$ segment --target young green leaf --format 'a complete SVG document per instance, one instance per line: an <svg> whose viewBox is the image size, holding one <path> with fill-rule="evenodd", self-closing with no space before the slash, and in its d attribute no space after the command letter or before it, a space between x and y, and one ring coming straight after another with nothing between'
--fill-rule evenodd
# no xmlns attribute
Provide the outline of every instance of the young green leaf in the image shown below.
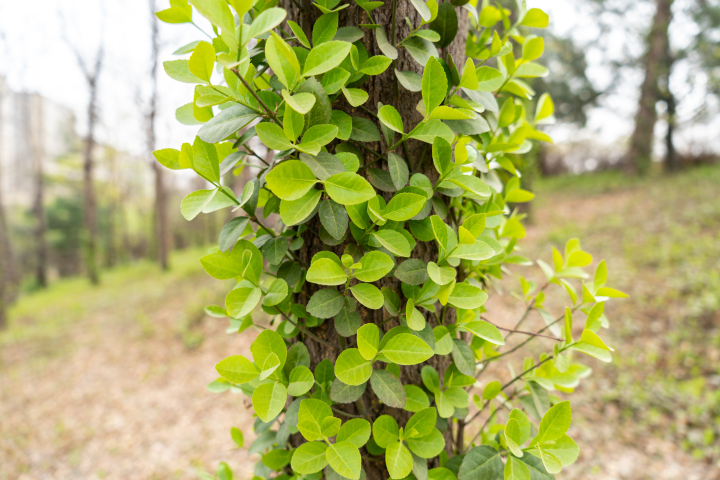
<svg viewBox="0 0 720 480"><path fill-rule="evenodd" d="M370 377L373 371L371 362L363 358L357 348L350 348L352 349L343 350L338 357L335 364L335 374L339 380L348 385L360 385L366 382Z"/></svg>
<svg viewBox="0 0 720 480"><path fill-rule="evenodd" d="M326 191L331 198L336 202L342 205L356 205L367 201L375 196L375 191L371 185L363 178L355 173L347 172L343 172L332 176L324 181Z"/></svg>
<svg viewBox="0 0 720 480"><path fill-rule="evenodd" d="M260 419L264 422L269 422L279 415L283 408L287 399L287 390L285 386L277 382L272 383L263 384L256 388L252 395L252 400L253 408Z"/></svg>
<svg viewBox="0 0 720 480"><path fill-rule="evenodd" d="M353 295L361 304L370 309L381 309L384 303L384 298L380 290L372 284L361 283L350 287L350 289Z"/></svg>
<svg viewBox="0 0 720 480"><path fill-rule="evenodd" d="M444 69L436 59L431 57L428 61L423 73L422 82L422 97L426 112L426 117L438 106L442 103L447 92L447 78Z"/></svg>
<svg viewBox="0 0 720 480"><path fill-rule="evenodd" d="M379 328L374 324L370 323L364 325L357 330L357 343L358 349L363 358L367 360L373 360L378 351L379 339Z"/></svg>
<svg viewBox="0 0 720 480"><path fill-rule="evenodd" d="M324 73L340 65L350 52L352 44L348 42L332 40L324 43L320 45L316 45L310 52L305 61L303 77L307 77Z"/></svg>
<svg viewBox="0 0 720 480"><path fill-rule="evenodd" d="M289 201L296 200L302 197L309 191L310 191L317 181L311 169L301 161L295 160L290 160L277 165L267 174L266 179L268 188L280 199ZM263 124L255 126L258 129ZM281 132L279 127L272 125L276 128Z"/></svg>
<svg viewBox="0 0 720 480"><path fill-rule="evenodd" d="M331 259L323 258L312 263L312 264L308 270L306 278L308 282L324 285L341 285L345 283L348 277L343 268Z"/></svg>
<svg viewBox="0 0 720 480"><path fill-rule="evenodd" d="M381 352L388 360L399 365L414 365L422 362L433 356L434 352L423 340L411 334L406 333L402 333L392 338L382 349Z"/></svg>
<svg viewBox="0 0 720 480"><path fill-rule="evenodd" d="M327 445L323 442L314 441L301 444L294 452L291 462L291 466L294 472L301 474L310 474L319 472L328 464L326 456Z"/></svg>

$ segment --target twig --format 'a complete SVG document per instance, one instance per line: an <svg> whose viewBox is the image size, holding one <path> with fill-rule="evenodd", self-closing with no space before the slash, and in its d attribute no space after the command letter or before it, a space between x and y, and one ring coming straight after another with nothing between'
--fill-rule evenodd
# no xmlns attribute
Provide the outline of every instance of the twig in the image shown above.
<svg viewBox="0 0 720 480"><path fill-rule="evenodd" d="M265 110L268 115L276 124L282 128L284 128L283 125L272 110L269 109L269 108L257 94L254 89L250 86L243 76L239 74L237 68L233 68L232 70L235 74L241 81L248 91L254 96L258 103Z"/></svg>
<svg viewBox="0 0 720 480"><path fill-rule="evenodd" d="M537 333L525 331L510 329L499 326L486 318L481 316L481 319L493 325L500 330L507 331L513 333L517 333L526 335L535 336L546 338L561 342L565 340L552 336L548 335L544 335L540 333Z"/></svg>
<svg viewBox="0 0 720 480"><path fill-rule="evenodd" d="M366 418L365 416L359 415L351 414L335 408L334 407L330 407L333 412L352 418Z"/></svg>
<svg viewBox="0 0 720 480"><path fill-rule="evenodd" d="M324 345L328 347L336 350L340 350L340 349L321 339L312 333L308 331L293 321L288 317L281 311L276 307L274 307L277 312L284 317L286 321L287 321L296 327L302 332Z"/></svg>
<svg viewBox="0 0 720 480"><path fill-rule="evenodd" d="M505 389L513 384L520 379L525 375L530 372L534 370L553 358L553 356L550 356L545 359L539 362L521 373L507 383L501 387L501 391L505 390ZM491 399L486 401L486 402L470 419L466 421L467 425L480 415L490 403L493 400ZM483 430L492 417L492 415L486 421L475 436L470 442L471 445L481 434Z"/></svg>

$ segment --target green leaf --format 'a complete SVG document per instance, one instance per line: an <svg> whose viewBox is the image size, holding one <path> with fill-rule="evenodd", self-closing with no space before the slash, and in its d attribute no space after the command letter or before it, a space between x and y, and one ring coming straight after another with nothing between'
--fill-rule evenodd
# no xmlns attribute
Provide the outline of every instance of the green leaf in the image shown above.
<svg viewBox="0 0 720 480"><path fill-rule="evenodd" d="M451 257L469 260L486 260L496 255L494 249L482 241L478 240L475 243L470 245L466 244L458 245L452 254Z"/></svg>
<svg viewBox="0 0 720 480"><path fill-rule="evenodd" d="M465 190L481 197L486 198L491 196L492 192L487 184L477 177L473 175L459 175L448 180L459 186Z"/></svg>
<svg viewBox="0 0 720 480"><path fill-rule="evenodd" d="M480 66L475 71L478 82L478 86L475 90L482 92L493 92L502 86L505 79L504 75L500 71L488 66Z"/></svg>
<svg viewBox="0 0 720 480"><path fill-rule="evenodd" d="M432 14L425 1L423 0L411 0L412 5L417 11L420 15L425 23L432 21Z"/></svg>
<svg viewBox="0 0 720 480"><path fill-rule="evenodd" d="M422 79L417 73L408 71L400 71L396 69L395 73L398 80L403 86L406 89L413 92L418 92L422 90Z"/></svg>
<svg viewBox="0 0 720 480"><path fill-rule="evenodd" d="M231 252L218 252L206 255L200 259L201 263L208 274L217 279L225 280L241 276L258 285L263 266L262 256L257 248L251 243L246 240L241 240L235 246Z"/></svg>
<svg viewBox="0 0 720 480"><path fill-rule="evenodd" d="M426 263L418 259L409 259L401 263L394 272L394 276L400 280L400 281L409 285L421 285L429 279L427 272L427 267Z"/></svg>
<svg viewBox="0 0 720 480"><path fill-rule="evenodd" d="M357 343L358 349L363 358L367 360L373 360L378 351L379 339L379 329L375 324L369 323L371 324L366 324L359 328L357 332Z"/></svg>
<svg viewBox="0 0 720 480"><path fill-rule="evenodd" d="M326 191L331 198L336 202L342 205L356 205L368 201L375 196L375 191L371 185L362 177L352 172L343 172L332 176L324 181Z"/></svg>
<svg viewBox="0 0 720 480"><path fill-rule="evenodd" d="M288 294L288 286L285 280L281 278L276 278L273 282L268 290L267 294L263 300L263 305L268 306L273 306L278 304L286 298Z"/></svg>
<svg viewBox="0 0 720 480"><path fill-rule="evenodd" d="M215 195L218 190L201 190L191 193L184 197L181 203L181 212L184 218L189 221L193 219L208 205Z"/></svg>
<svg viewBox="0 0 720 480"><path fill-rule="evenodd" d="M538 8L533 8L528 10L526 14L522 20L521 25L534 28L547 28L549 24L549 18L547 14Z"/></svg>
<svg viewBox="0 0 720 480"><path fill-rule="evenodd" d="M263 257L272 265L276 265L280 264L288 250L288 242L286 238L280 237L276 237L265 243L262 248Z"/></svg>
<svg viewBox="0 0 720 480"><path fill-rule="evenodd" d="M435 427L437 416L436 408L430 407L421 410L414 414L408 421L404 430L408 433L411 429L415 429L417 433L413 437L421 438L426 437L432 433L432 431Z"/></svg>
<svg viewBox="0 0 720 480"><path fill-rule="evenodd" d="M282 129L273 123L264 122L255 126L256 132L258 136L265 146L271 149L281 151L293 148L293 146L290 142Z"/></svg>
<svg viewBox="0 0 720 480"><path fill-rule="evenodd" d="M343 297L337 290L331 289L323 289L316 292L313 295L307 305L307 312L318 318L325 319L333 317L338 314L344 305Z"/></svg>
<svg viewBox="0 0 720 480"><path fill-rule="evenodd" d="M478 308L484 304L488 297L487 293L478 287L465 283L457 283L453 289L448 299L448 303L456 307L470 310L473 309Z"/></svg>
<svg viewBox="0 0 720 480"><path fill-rule="evenodd" d="M496 345L504 345L505 343L503 338L496 326L484 321L476 321L461 325L463 328L477 336L486 340Z"/></svg>
<svg viewBox="0 0 720 480"><path fill-rule="evenodd" d="M307 130L302 139L303 144L301 145L313 143L321 147L332 141L336 136L338 132L338 126L326 124L324 125L314 125ZM316 152L315 155L319 155Z"/></svg>
<svg viewBox="0 0 720 480"><path fill-rule="evenodd" d="M351 106L357 107L363 104L367 101L369 97L368 93L361 89L349 88L342 87L342 91L346 99Z"/></svg>
<svg viewBox="0 0 720 480"><path fill-rule="evenodd" d="M345 209L331 199L327 199L322 202L318 211L321 222L328 233L337 240L343 239L348 226L348 216Z"/></svg>
<svg viewBox="0 0 720 480"><path fill-rule="evenodd" d="M518 409L513 409L510 414L508 418L513 419L518 423L519 431L520 434L517 442L519 446L523 444L529 439L531 432L531 425L527 416L524 412Z"/></svg>
<svg viewBox="0 0 720 480"><path fill-rule="evenodd" d="M299 62L295 53L287 43L273 31L271 37L267 39L265 47L265 55L269 66L277 76L279 81L288 89L293 89L300 75L301 69Z"/></svg>
<svg viewBox="0 0 720 480"><path fill-rule="evenodd" d="M323 420L321 425L322 435L325 437L332 437L336 435L340 429L341 421L339 418L332 417L328 417Z"/></svg>
<svg viewBox="0 0 720 480"><path fill-rule="evenodd" d="M366 383L356 386L347 385L340 381L339 379L335 378L332 383L330 394L330 398L337 403L352 403L358 400L366 390Z"/></svg>
<svg viewBox="0 0 720 480"><path fill-rule="evenodd" d="M435 428L432 428L430 434L421 438L410 438L406 440L408 446L414 454L422 458L428 459L438 456L445 446L445 440L441 432Z"/></svg>
<svg viewBox="0 0 720 480"><path fill-rule="evenodd" d="M403 44L412 57L419 65L425 67L430 57L438 58L437 49L433 43L417 36L413 36L405 40Z"/></svg>
<svg viewBox="0 0 720 480"><path fill-rule="evenodd" d="M192 10L189 5L182 6L176 5L164 10L156 12L155 14L157 18L166 23L175 24L192 22Z"/></svg>
<svg viewBox="0 0 720 480"><path fill-rule="evenodd" d="M320 180L325 180L334 174L341 173L345 171L343 164L334 155L321 151L315 157L304 153L300 154L301 161L310 167L316 177Z"/></svg>
<svg viewBox="0 0 720 480"><path fill-rule="evenodd" d="M406 401L406 395L402 385L397 377L391 373L385 370L374 370L370 378L370 383L376 396L387 406L395 408L403 408Z"/></svg>
<svg viewBox="0 0 720 480"><path fill-rule="evenodd" d="M377 43L379 48L386 56L394 60L398 59L398 52L396 48L388 42L387 35L383 27L379 26L381 27L375 29Z"/></svg>
<svg viewBox="0 0 720 480"><path fill-rule="evenodd" d="M350 139L362 142L371 142L380 141L381 138L379 130L373 122L365 118L359 117L352 117L352 129Z"/></svg>
<svg viewBox="0 0 720 480"><path fill-rule="evenodd" d="M286 465L290 462L291 456L291 452L284 449L279 448L271 450L267 453L262 456L262 463L266 466L273 470L279 471Z"/></svg>
<svg viewBox="0 0 720 480"><path fill-rule="evenodd" d="M516 458L511 456L508 460L505 465L504 472L505 480L531 480L531 476L530 471L526 465ZM522 457L522 451L521 454Z"/></svg>
<svg viewBox="0 0 720 480"><path fill-rule="evenodd" d="M579 449L575 441L567 435L563 435L551 445L542 447L542 449L557 458L564 467L571 465L576 461L579 454Z"/></svg>
<svg viewBox="0 0 720 480"><path fill-rule="evenodd" d="M217 143L244 127L258 116L256 112L242 105L235 105L223 110L202 126L198 132L198 136L203 140L209 143Z"/></svg>
<svg viewBox="0 0 720 480"><path fill-rule="evenodd" d="M388 168L394 187L399 190L408 184L409 170L407 164L404 159L397 155L389 152L388 157Z"/></svg>
<svg viewBox="0 0 720 480"><path fill-rule="evenodd" d="M305 195L298 199L292 201L282 200L280 203L280 216L284 224L288 226L293 226L301 223L309 217L314 211L318 203L322 193L320 190L310 189Z"/></svg>
<svg viewBox="0 0 720 480"><path fill-rule="evenodd" d="M375 420L372 428L373 434L373 438L380 448L386 448L391 442L399 440L399 428L396 420L392 417L388 415L382 415Z"/></svg>
<svg viewBox="0 0 720 480"><path fill-rule="evenodd" d="M252 399L253 407L259 418L264 422L269 422L279 415L285 405L287 398L287 390L285 386L277 382L261 385L253 391Z"/></svg>
<svg viewBox="0 0 720 480"><path fill-rule="evenodd" d="M334 40L345 41L350 43L354 43L363 38L364 32L360 28L352 26L346 26L339 28L337 32L333 38ZM340 9L344 8L344 4L343 6L338 8Z"/></svg>
<svg viewBox="0 0 720 480"><path fill-rule="evenodd" d="M395 336L382 348L381 352L385 358L399 365L414 365L422 362L433 356L434 352L424 341L413 335L408 333L402 333Z"/></svg>
<svg viewBox="0 0 720 480"><path fill-rule="evenodd" d="M377 55L369 58L361 65L359 72L363 73L367 75L379 75L385 71L389 67L392 62L391 58L381 55Z"/></svg>
<svg viewBox="0 0 720 480"><path fill-rule="evenodd" d="M312 474L320 471L328 464L326 456L327 445L323 442L314 441L301 444L294 452L291 463L292 468L295 473L304 474Z"/></svg>
<svg viewBox="0 0 720 480"><path fill-rule="evenodd" d="M403 123L399 113L395 108L389 105L383 105L378 112L378 117L381 122L386 126L391 129L399 133L403 134Z"/></svg>
<svg viewBox="0 0 720 480"><path fill-rule="evenodd" d="M411 219L422 210L427 200L425 197L414 193L399 193L392 198L384 210L383 215L387 220L404 221Z"/></svg>
<svg viewBox="0 0 720 480"><path fill-rule="evenodd" d="M504 432L506 438L506 442L509 448L513 454L517 457L522 457L523 453L520 447L522 445L521 438L521 433L519 423L514 419L509 419L505 427Z"/></svg>
<svg viewBox="0 0 720 480"><path fill-rule="evenodd" d="M513 101L512 97L508 97L503 104L499 113L498 118L498 127L505 127L509 125L514 122L516 113L514 101Z"/></svg>
<svg viewBox="0 0 720 480"><path fill-rule="evenodd" d="M459 85L460 88L467 88L471 90L477 90L479 86L478 80L475 71L475 66L472 59L468 58L464 67L463 70Z"/></svg>
<svg viewBox="0 0 720 480"><path fill-rule="evenodd" d="M343 308L338 315L335 316L334 323L335 328L338 334L344 337L348 337L355 334L362 324L359 314L355 311L350 312L347 308Z"/></svg>
<svg viewBox="0 0 720 480"><path fill-rule="evenodd" d="M409 137L415 139L432 144L434 139L437 137L441 137L449 143L454 140L455 136L451 129L440 120L434 119L430 119L414 131Z"/></svg>
<svg viewBox="0 0 720 480"><path fill-rule="evenodd" d="M403 385L406 395L407 398L404 410L412 412L417 412L425 408L429 407L430 403L428 396L421 388L415 385Z"/></svg>
<svg viewBox="0 0 720 480"><path fill-rule="evenodd" d="M218 242L220 251L225 252L233 247L245 231L249 221L249 217L235 217L224 225L220 233Z"/></svg>
<svg viewBox="0 0 720 480"><path fill-rule="evenodd" d="M450 45L456 37L458 30L458 19L457 14L452 4L448 2L445 2L439 5L437 17L428 25L430 29L440 34L440 40L434 44L439 48L444 48Z"/></svg>
<svg viewBox="0 0 720 480"><path fill-rule="evenodd" d="M260 372L254 364L244 357L239 355L233 355L225 358L216 364L215 369L222 377L231 382L237 384L242 384L250 382L258 376Z"/></svg>
<svg viewBox="0 0 720 480"><path fill-rule="evenodd" d="M304 71L303 76L307 77L324 73L340 65L349 53L352 46L350 42L336 41L329 41L320 45L316 45L310 52L305 61Z"/></svg>
<svg viewBox="0 0 720 480"><path fill-rule="evenodd" d="M366 382L371 376L373 371L372 366L372 362L364 359L357 348L351 348L342 351L338 357L335 364L335 374L339 380L348 385L360 385Z"/></svg>
<svg viewBox="0 0 720 480"><path fill-rule="evenodd" d="M237 288L228 293L226 297L226 307L231 316L237 318L241 318L251 313L260 300L262 293L259 288L252 288L244 287L242 288ZM257 364L262 365L262 363Z"/></svg>
<svg viewBox="0 0 720 480"><path fill-rule="evenodd" d="M296 397L301 396L308 392L314 383L314 378L311 371L305 366L297 366L292 371L289 377L288 394Z"/></svg>
<svg viewBox="0 0 720 480"><path fill-rule="evenodd" d="M215 145L208 143L197 137L192 145L193 169L200 174L211 181L218 182L220 177L219 170L219 162L217 152ZM180 158L184 157L181 152Z"/></svg>
<svg viewBox="0 0 720 480"><path fill-rule="evenodd" d="M284 365L287 359L287 349L284 341L278 333L272 330L264 330L255 340L251 346L251 351L255 365L263 365L269 355L274 354L278 357L281 366Z"/></svg>
<svg viewBox="0 0 720 480"><path fill-rule="evenodd" d="M312 48L305 34L300 26L296 22L288 20L287 22L293 32L300 43L305 47L309 49Z"/></svg>
<svg viewBox="0 0 720 480"><path fill-rule="evenodd" d="M195 48L188 62L188 67L191 73L200 79L208 83L212 74L215 61L215 51L212 45L202 40Z"/></svg>
<svg viewBox="0 0 720 480"><path fill-rule="evenodd" d="M384 277L394 267L394 263L388 255L379 251L372 251L364 255L359 262L363 267L355 271L355 277L364 282L374 282Z"/></svg>
<svg viewBox="0 0 720 480"><path fill-rule="evenodd" d="M300 403L297 428L306 440L313 441L321 438L322 434L322 430L321 426L324 419L332 416L332 411L329 405L322 400L312 399L303 399ZM316 373L316 378L319 376Z"/></svg>
<svg viewBox="0 0 720 480"><path fill-rule="evenodd" d="M336 438L337 442L342 442L347 441L359 448L363 447L369 440L371 433L371 428L370 424L367 420L358 418L349 420L343 424L338 433Z"/></svg>
<svg viewBox="0 0 720 480"><path fill-rule="evenodd" d="M403 479L409 475L412 471L413 463L413 458L406 446L399 441L395 440L388 444L385 455L387 468L391 479Z"/></svg>
<svg viewBox="0 0 720 480"><path fill-rule="evenodd" d="M445 285L449 283L455 279L457 273L455 269L451 267L440 267L434 262L429 262L427 265L427 271L429 276L433 281L439 285Z"/></svg>
<svg viewBox="0 0 720 480"><path fill-rule="evenodd" d="M542 418L538 430L538 434L531 442L531 446L558 439L566 433L571 423L571 409L569 400L558 403L549 409Z"/></svg>
<svg viewBox="0 0 720 480"><path fill-rule="evenodd" d="M313 45L317 46L328 41L332 40L336 33L338 28L338 12L323 14L315 23L313 26L312 37Z"/></svg>
<svg viewBox="0 0 720 480"><path fill-rule="evenodd" d="M348 277L343 268L331 259L323 258L316 261L312 264L307 272L306 280L309 282L324 285L341 285L345 283Z"/></svg>
<svg viewBox="0 0 720 480"><path fill-rule="evenodd" d="M197 84L204 81L192 74L189 68L189 60L173 60L163 62L163 67L167 75L174 80L184 83Z"/></svg>
<svg viewBox="0 0 720 480"><path fill-rule="evenodd" d="M364 306L371 309L381 309L384 303L384 298L380 290L373 285L365 283L361 283L350 287L350 289L354 297Z"/></svg>
<svg viewBox="0 0 720 480"><path fill-rule="evenodd" d="M504 468L503 463L499 454L494 448L486 445L482 445L471 449L465 456L460 467L458 475L459 480L481 480L502 478L504 472Z"/></svg>
<svg viewBox="0 0 720 480"><path fill-rule="evenodd" d="M336 67L323 75L321 82L324 89L328 94L334 94L343 87L344 87L347 81L350 77L350 73L344 69L339 67Z"/></svg>
<svg viewBox="0 0 720 480"><path fill-rule="evenodd" d="M251 39L260 36L278 26L286 18L286 11L281 8L270 8L265 10L256 17L248 29L248 27L243 28L242 43L244 45Z"/></svg>
<svg viewBox="0 0 720 480"><path fill-rule="evenodd" d="M372 235L381 245L396 256L405 257L409 257L411 254L412 248L406 237L396 230L384 229L377 232L373 232Z"/></svg>
<svg viewBox="0 0 720 480"><path fill-rule="evenodd" d="M309 191L310 191L317 181L311 169L301 161L295 160L290 160L277 165L267 174L266 178L267 186L279 199L291 201L300 199ZM280 128L273 125L277 130L281 132ZM257 128L265 124L258 124Z"/></svg>
<svg viewBox="0 0 720 480"><path fill-rule="evenodd" d="M308 114L314 105L316 100L315 96L310 93L298 93L292 97L287 90L283 89L282 92L282 97L289 106L295 111L303 115Z"/></svg>
<svg viewBox="0 0 720 480"><path fill-rule="evenodd" d="M444 70L441 64L434 58L430 58L425 67L422 80L422 98L427 114L431 112L442 103L447 92L447 78Z"/></svg>
<svg viewBox="0 0 720 480"><path fill-rule="evenodd" d="M522 54L524 62L535 60L540 57L544 50L544 39L541 37L536 37L526 41L523 45Z"/></svg>
<svg viewBox="0 0 720 480"><path fill-rule="evenodd" d="M344 477L353 480L359 480L361 472L361 456L358 447L348 441L344 441L329 445L326 451L326 457L330 466L339 474Z"/></svg>

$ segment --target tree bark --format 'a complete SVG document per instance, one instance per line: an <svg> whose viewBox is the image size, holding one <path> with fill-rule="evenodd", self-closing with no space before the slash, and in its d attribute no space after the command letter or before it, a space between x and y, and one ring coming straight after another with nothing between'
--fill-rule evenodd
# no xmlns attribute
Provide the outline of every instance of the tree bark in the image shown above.
<svg viewBox="0 0 720 480"><path fill-rule="evenodd" d="M627 154L628 161L632 166L636 173L643 175L649 170L652 159L653 139L654 127L657 120L656 103L662 99L659 88L659 81L663 75L668 76L666 57L669 50L669 40L668 31L672 18L672 13L671 9L673 0L656 0L656 10L650 32L647 38L647 49L643 64L645 75L641 88L638 110L635 117L635 127L630 142L630 147Z"/></svg>
<svg viewBox="0 0 720 480"><path fill-rule="evenodd" d="M169 238L167 208L167 197L163 168L158 162L151 158L151 164L154 172L155 196L155 220L154 224L155 230L157 260L162 270L169 270ZM155 119L157 111L157 72L159 52L159 43L158 20L155 14L156 9L155 0L149 0L152 33L151 38L152 47L151 54L151 89L150 104L147 116L147 145L148 153L152 158L152 153L155 149L156 138L155 129Z"/></svg>
<svg viewBox="0 0 720 480"><path fill-rule="evenodd" d="M405 132L409 131L423 119L422 115L415 109L421 98L421 93L407 91L396 83L394 69L422 74L423 68L401 47L397 60L381 75L368 77L362 88L368 92L369 99L364 106L370 110L377 111L378 102L395 106L403 119ZM412 31L403 19L407 17L416 26L423 20L408 0L394 0L373 11L374 21L385 28L390 43L396 45ZM331 320L326 320L323 324L311 330L315 335L339 349L334 350L307 336L301 340L309 349L312 369L325 358L335 361L345 343L336 333ZM334 407L352 414L364 414L371 421L386 413L397 419L400 426L404 426L412 413L399 409L391 408L377 402L370 384L358 404L338 405ZM400 146L393 152L404 157L412 173L424 173L433 183L438 177L431 156L431 145L415 140L408 140L406 149ZM318 251L332 251L341 256L347 244L354 243L348 233L350 240L332 248L324 244L315 233L321 225L319 217L309 220L302 248L296 252L301 262L307 266ZM312 27L322 13L307 0L302 0L302 10L291 0L281 0L280 5L288 11L288 20L293 20L301 26L308 38L312 38ZM458 7L458 33L452 44L443 51L451 54L456 65L463 65L468 26L467 12ZM422 384L420 370L425 364L433 365L441 376L451 362L447 356L435 356L424 364L402 367L401 380L403 384ZM364 323L375 323L384 333L400 324L397 319L388 320L390 316L385 309L369 310L358 304L357 309ZM339 26L350 26L371 23L363 10L354 3L340 11ZM369 480L383 480L389 477L384 461L363 459L363 467ZM411 255L426 262L437 260L437 248L434 242L419 242ZM379 122L362 108L354 108L342 97L333 104L333 109L345 111L351 116L368 118L380 128ZM365 33L363 41L369 56L382 55L373 31L364 29ZM375 283L378 288L389 287L404 299L398 279L387 277ZM299 296L298 301L306 303L308 298L320 288L316 284L305 283L307 298ZM384 155L388 147L383 140L374 145L375 151ZM452 443L449 429L445 434L447 451L451 453ZM431 328L438 325L433 315L427 313L426 319ZM374 162L373 167L387 169L386 161ZM364 151L366 164L376 157ZM454 316L454 309L448 309L448 314ZM387 201L392 194L383 194ZM398 8L393 16L393 4ZM364 450L363 456L370 458ZM454 320L447 316L449 323Z"/></svg>

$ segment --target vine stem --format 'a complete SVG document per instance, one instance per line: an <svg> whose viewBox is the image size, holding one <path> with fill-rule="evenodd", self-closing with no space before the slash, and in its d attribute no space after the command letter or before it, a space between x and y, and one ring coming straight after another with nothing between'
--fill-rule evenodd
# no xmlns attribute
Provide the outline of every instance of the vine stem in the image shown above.
<svg viewBox="0 0 720 480"><path fill-rule="evenodd" d="M302 332L314 339L320 343L328 347L336 350L340 350L340 349L321 339L298 324L285 315L285 313L281 311L276 307L274 307L277 312L284 317L286 321L287 321L296 327Z"/></svg>
<svg viewBox="0 0 720 480"><path fill-rule="evenodd" d="M485 317L481 317L481 319L489 323L499 329L505 331L513 333L517 333L532 336L536 336L550 339L561 342L565 340L552 336L548 335L544 335L540 333L531 332L505 328L498 325L492 322Z"/></svg>
<svg viewBox="0 0 720 480"><path fill-rule="evenodd" d="M273 111L269 108L257 94L253 88L249 84L242 75L240 75L237 69L233 67L232 71L241 81L248 91L254 96L258 103L265 110L268 115L276 124L282 128L284 128L282 123L277 117Z"/></svg>
<svg viewBox="0 0 720 480"><path fill-rule="evenodd" d="M525 375L530 372L534 370L553 358L553 356L550 356L545 359L539 362L533 366L524 371L515 377L507 383L501 387L501 391L504 390L519 380ZM470 419L466 421L467 425L480 415L487 407L491 403L492 399L486 401L482 408L477 411ZM476 441L483 431L485 427L492 417L492 414L486 421L483 425L478 432L469 443L471 445ZM463 448L460 445L459 448Z"/></svg>

